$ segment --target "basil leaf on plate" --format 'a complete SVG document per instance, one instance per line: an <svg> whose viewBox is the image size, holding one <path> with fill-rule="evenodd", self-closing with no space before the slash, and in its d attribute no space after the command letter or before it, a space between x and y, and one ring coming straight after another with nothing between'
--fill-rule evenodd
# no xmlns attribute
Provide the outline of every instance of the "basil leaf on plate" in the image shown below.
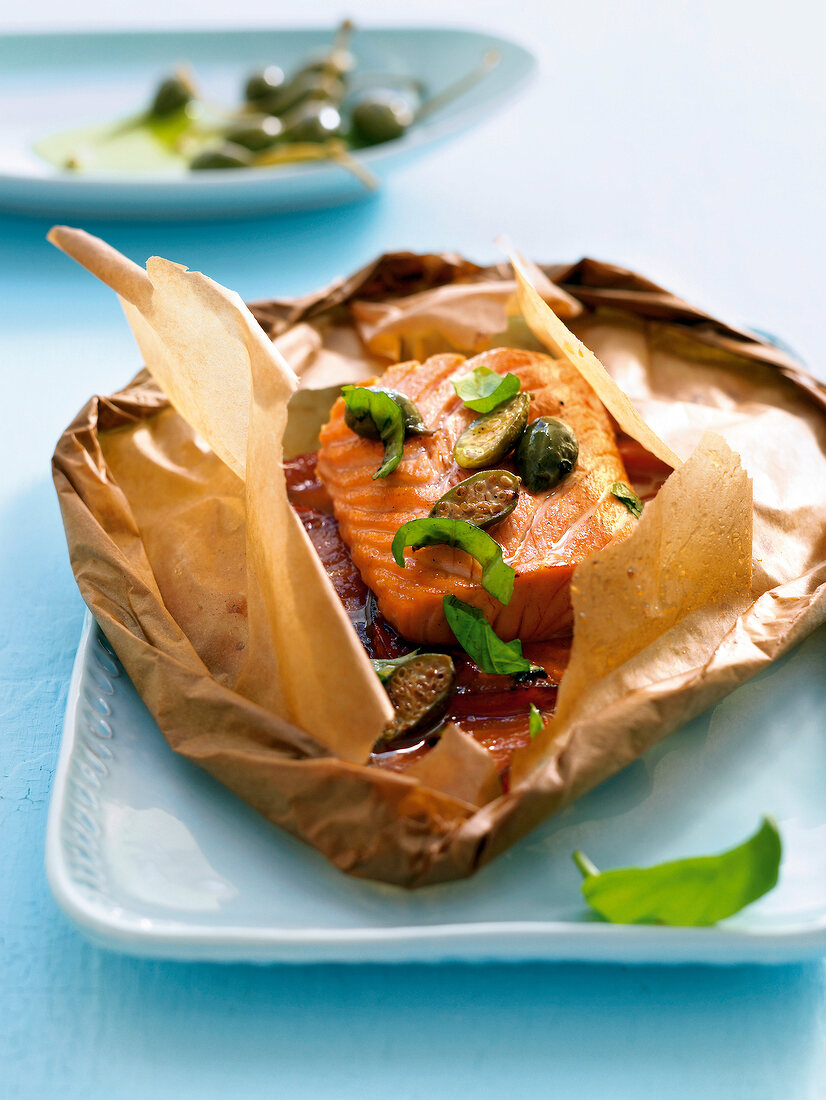
<svg viewBox="0 0 826 1100"><path fill-rule="evenodd" d="M522 656L522 646L518 639L508 642L501 641L481 611L452 595L443 597L443 607L449 625L457 640L465 651L483 672L492 674L515 675L543 675L545 670L533 664Z"/></svg>
<svg viewBox="0 0 826 1100"><path fill-rule="evenodd" d="M504 562L500 545L482 529L466 521L441 517L425 517L410 521L399 528L392 542L392 554L399 567L405 567L404 550L408 547L413 549L433 545L445 545L458 547L476 559L482 567L481 583L483 588L503 604L507 604L512 597L515 574L515 570Z"/></svg>
<svg viewBox="0 0 826 1100"><path fill-rule="evenodd" d="M642 514L644 506L642 501L629 485L623 482L615 482L610 486L610 491L636 518L640 518Z"/></svg>
<svg viewBox="0 0 826 1100"><path fill-rule="evenodd" d="M384 460L373 476L373 480L389 476L397 467L402 458L405 433L404 416L401 408L386 392L346 384L342 389L342 395L348 411L358 420L370 419L385 447Z"/></svg>
<svg viewBox="0 0 826 1100"><path fill-rule="evenodd" d="M544 729L544 724L541 713L535 705L531 702L529 716L529 733L532 740Z"/></svg>
<svg viewBox="0 0 826 1100"><path fill-rule="evenodd" d="M736 913L768 892L776 885L782 853L781 839L772 818L764 817L758 831L741 845L715 856L686 858L645 868L627 868L600 872L581 851L574 852L573 858L584 877L582 892L588 904L607 920L614 923L654 923L679 926L708 926Z"/></svg>
<svg viewBox="0 0 826 1100"><path fill-rule="evenodd" d="M481 364L468 374L453 383L454 389L465 405L477 413L486 414L519 393L521 386L519 378L510 372L504 376Z"/></svg>

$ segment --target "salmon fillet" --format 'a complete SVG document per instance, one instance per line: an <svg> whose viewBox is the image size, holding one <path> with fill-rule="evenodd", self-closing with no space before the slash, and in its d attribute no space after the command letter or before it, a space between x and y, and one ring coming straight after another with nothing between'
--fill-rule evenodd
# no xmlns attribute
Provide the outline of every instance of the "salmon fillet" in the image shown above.
<svg viewBox="0 0 826 1100"><path fill-rule="evenodd" d="M371 480L383 457L383 444L357 436L344 422L344 400L338 399L321 434L317 471L332 499L341 534L366 585L374 592L381 612L405 638L417 642L448 644L455 641L443 613L442 598L450 593L482 610L501 639L545 640L571 632L570 582L573 571L590 553L627 534L631 527L629 511L608 492L613 481L628 481L609 416L589 386L569 363L535 352L502 348L485 352L469 360L458 354L439 354L421 362L406 362L387 369L379 384L409 395L435 435L407 437L401 463L387 479ZM528 420L551 415L567 423L578 437L579 457L575 470L552 491L534 494L523 487L515 511L487 532L501 545L504 558L516 571L513 596L505 607L480 587L480 565L462 550L439 546L408 551L404 570L393 561L390 544L400 525L427 515L435 500L474 471L461 469L452 458L456 438L477 415L463 405L450 384L481 364L503 375L510 371L520 379L522 390L534 394ZM509 457L498 468L515 469Z"/></svg>

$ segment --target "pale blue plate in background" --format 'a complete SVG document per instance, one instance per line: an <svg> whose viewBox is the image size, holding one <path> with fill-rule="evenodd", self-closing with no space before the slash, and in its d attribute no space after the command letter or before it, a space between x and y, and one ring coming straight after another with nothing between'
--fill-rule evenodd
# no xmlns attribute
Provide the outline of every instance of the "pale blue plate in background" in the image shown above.
<svg viewBox="0 0 826 1100"><path fill-rule="evenodd" d="M412 891L346 877L306 846L272 826L193 764L173 754L91 617L87 618L73 676L48 825L47 869L52 891L69 917L98 944L133 954L182 959L317 962L325 961L566 960L680 963L790 962L826 953L826 677L826 628L579 802L549 821L470 880ZM604 869L725 850L753 832L764 812L775 815L783 837L784 857L779 885L772 893L716 928L690 929L611 925L592 918L579 895L580 877L569 856L579 847Z"/></svg>
<svg viewBox="0 0 826 1100"><path fill-rule="evenodd" d="M277 63L288 72L330 44L334 28L306 30L198 31L8 35L0 38L0 209L57 218L214 219L353 202L370 195L356 178L337 165L309 165L200 173L75 175L57 169L36 155L32 147L39 138L59 130L131 116L148 101L157 82L182 62L192 66L205 94L220 102L237 102L243 77L263 64ZM452 136L484 120L504 105L535 69L533 55L513 42L481 33L437 28L357 30L351 45L360 67L420 77L433 95L476 66L487 51L495 50L500 62L476 86L444 108L418 123L402 139L358 152L359 159L383 182L388 175Z"/></svg>

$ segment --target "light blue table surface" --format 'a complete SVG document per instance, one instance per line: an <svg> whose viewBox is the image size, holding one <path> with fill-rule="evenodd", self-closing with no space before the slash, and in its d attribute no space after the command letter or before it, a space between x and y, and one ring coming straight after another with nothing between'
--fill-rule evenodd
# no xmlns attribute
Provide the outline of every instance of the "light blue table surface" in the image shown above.
<svg viewBox="0 0 826 1100"><path fill-rule="evenodd" d="M0 438L3 442L0 500L0 1096L9 1098L350 1097L402 1100L448 1096L797 1099L826 1096L826 973L822 964L768 969L642 968L534 965L506 966L257 968L134 961L92 948L67 922L50 898L43 871L44 830L68 681L84 612L68 564L48 463L57 434L92 392L109 392L127 381L140 362L114 296L44 243L48 222L0 217ZM209 227L99 225L91 227L140 262L155 252L202 270L249 298L306 291L390 248L453 249L485 262L498 256L491 241L503 230L536 259L563 260L590 254L630 265L724 316L782 334L823 374L826 333L821 266L824 241L824 77L819 55L823 17L808 4L750 5L747 33L738 4L526 4L518 27L504 8L425 1L404 12L405 21L445 20L514 33L539 53L544 75L506 114L417 165L374 200L345 209ZM143 25L196 22L194 3L177 12L154 0L141 8ZM77 8L84 23L118 25L109 10L90 1ZM28 21L47 30L67 22L54 2ZM247 25L280 16L249 1L236 6ZM213 0L197 6L200 24L219 23L227 13ZM388 18L378 0L353 6L366 22ZM315 22L332 22L340 7L326 1L312 11ZM8 14L1 28L22 27L23 15Z"/></svg>

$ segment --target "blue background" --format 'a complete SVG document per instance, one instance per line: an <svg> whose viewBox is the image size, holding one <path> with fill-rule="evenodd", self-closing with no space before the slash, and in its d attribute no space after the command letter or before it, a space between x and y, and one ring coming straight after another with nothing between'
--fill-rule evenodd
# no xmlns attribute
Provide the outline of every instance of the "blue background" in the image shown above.
<svg viewBox="0 0 826 1100"><path fill-rule="evenodd" d="M84 612L70 572L47 462L57 435L91 393L115 390L137 370L139 359L114 297L44 242L48 222L0 217L0 436L4 446L0 512L0 1094L12 1097L439 1097L445 1095L810 1098L826 1095L826 977L822 963L770 969L642 968L532 965L266 968L155 963L118 957L92 948L68 925L49 895L42 868L45 822L68 680ZM483 262L498 257L492 241L503 230L537 260L571 260L587 253L633 266L734 322L752 322L784 336L822 373L826 319L822 306L824 76L811 4L750 5L748 32L743 32L739 4L589 4L576 11L527 2L518 25L498 7L426 1L406 10L406 21L446 18L516 35L539 52L543 75L524 99L497 118L404 174L376 199L345 209L209 227L96 225L94 230L140 262L155 252L205 271L248 298L303 292L351 270L386 248L452 249ZM141 8L142 23L217 23L227 15L217 2L176 9L154 0ZM112 11L89 0L76 6L77 23L115 25ZM26 16L44 29L67 23L56 3ZM279 11L234 4L245 23L280 20ZM379 3L364 3L353 13L375 23L388 17ZM333 23L340 10L326 2L312 11L316 22ZM23 16L3 15L4 30Z"/></svg>

